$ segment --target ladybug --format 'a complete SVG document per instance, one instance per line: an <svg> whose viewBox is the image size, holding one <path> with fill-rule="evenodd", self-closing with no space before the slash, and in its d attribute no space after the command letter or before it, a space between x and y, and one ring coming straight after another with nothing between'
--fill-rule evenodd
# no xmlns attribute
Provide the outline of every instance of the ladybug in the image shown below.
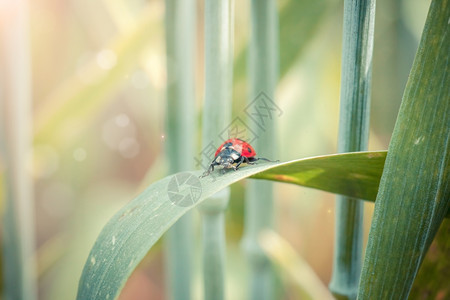
<svg viewBox="0 0 450 300"><path fill-rule="evenodd" d="M236 171L242 163L255 164L256 161L261 160L272 162L271 160L264 158L256 158L256 153L253 147L248 143L238 138L232 138L227 140L219 147L215 153L215 157L211 163L208 169L201 177L204 177L210 174L214 170L214 166L218 166L219 165L223 166L223 169L233 169Z"/></svg>

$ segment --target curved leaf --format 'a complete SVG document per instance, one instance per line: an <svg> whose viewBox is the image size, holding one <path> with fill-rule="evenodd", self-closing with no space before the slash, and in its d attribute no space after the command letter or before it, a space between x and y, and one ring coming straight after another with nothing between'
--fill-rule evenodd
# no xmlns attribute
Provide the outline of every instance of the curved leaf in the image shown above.
<svg viewBox="0 0 450 300"><path fill-rule="evenodd" d="M365 152L338 154L308 158L282 163L267 163L243 167L236 172L230 171L224 173L220 170L216 170L209 177L199 178L203 171L185 172L179 173L162 179L150 185L146 190L120 210L108 223L102 231L89 255L80 280L77 299L115 299L119 294L121 289L134 269L150 249L166 230L188 211L227 186L245 178L265 179L297 184L362 199L374 201L377 191L387 151L379 152Z"/></svg>

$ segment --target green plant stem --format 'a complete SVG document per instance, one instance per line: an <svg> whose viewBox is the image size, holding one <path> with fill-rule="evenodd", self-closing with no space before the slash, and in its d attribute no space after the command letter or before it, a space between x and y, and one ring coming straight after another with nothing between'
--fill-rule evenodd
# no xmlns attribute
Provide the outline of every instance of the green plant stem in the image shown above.
<svg viewBox="0 0 450 300"><path fill-rule="evenodd" d="M278 74L278 63L279 59L278 46L278 12L275 0L252 0L251 5L251 30L249 50L249 66L250 90L248 103L257 106L262 106L264 99L260 96L262 92L273 102ZM270 262L259 243L259 236L262 231L273 227L273 184L268 182L249 181L247 187L246 196L245 231L242 245L249 259L250 267L250 276L249 299L273 299L273 270ZM257 138L253 143L258 152L259 156L275 160L275 124L276 114L271 111L264 111L272 116L264 118L264 124L253 122L250 125Z"/></svg>
<svg viewBox="0 0 450 300"><path fill-rule="evenodd" d="M31 92L31 72L28 19L28 2L24 0L8 4L4 4L2 8L5 15L14 16L9 19L8 26L0 29L0 43L3 56L1 60L3 73L5 77L2 96L5 96L2 103L2 146L6 166L5 203L5 212L3 218L3 229L2 239L3 261L4 299L36 299L37 295L36 272L34 257L34 216L33 189L32 180L29 172L30 155L32 147L31 112L32 103Z"/></svg>
<svg viewBox="0 0 450 300"><path fill-rule="evenodd" d="M375 0L344 0L343 52L342 57L341 100L338 148L338 152L362 151L367 149L369 126L370 93L375 7ZM363 201L346 197L338 196L336 211L336 231L332 278L329 286L334 295L338 298L347 299L355 299L357 294L362 258L363 226Z"/></svg>
<svg viewBox="0 0 450 300"><path fill-rule="evenodd" d="M407 84L389 148L377 198L361 278L358 299L407 299L418 269L450 206L450 87L449 83L450 37L449 21L450 17L450 0L434 0L431 4L420 43Z"/></svg>
<svg viewBox="0 0 450 300"><path fill-rule="evenodd" d="M195 72L194 67L195 27L195 1L183 1L167 0L165 9L167 68L167 123L165 135L165 148L169 165L169 175L180 171L193 169L194 165L192 158L194 154L194 136L195 130L194 126L195 112L194 84ZM194 236L192 222L192 215L189 213L182 217L168 232L166 236L166 248L167 292L172 299L190 299L193 273L192 269Z"/></svg>
<svg viewBox="0 0 450 300"><path fill-rule="evenodd" d="M210 149L216 149L223 142L219 137L220 133L228 126L231 118L232 75L233 65L233 0L216 1L212 0L205 0L205 85L203 118L202 153ZM224 213L229 201L229 192L226 188L225 191L216 195L200 206L200 210L203 216L203 253L204 299L225 299L225 254L226 250L224 224ZM212 152L209 157L203 157L203 165L206 169L214 157Z"/></svg>
<svg viewBox="0 0 450 300"><path fill-rule="evenodd" d="M226 264L225 260L226 254L225 227L224 212L227 206L230 192L229 187L215 194L209 198L204 203L199 206L202 213L203 221L202 229L203 233L203 260L204 264L203 268L204 282L204 299L225 299L225 270Z"/></svg>

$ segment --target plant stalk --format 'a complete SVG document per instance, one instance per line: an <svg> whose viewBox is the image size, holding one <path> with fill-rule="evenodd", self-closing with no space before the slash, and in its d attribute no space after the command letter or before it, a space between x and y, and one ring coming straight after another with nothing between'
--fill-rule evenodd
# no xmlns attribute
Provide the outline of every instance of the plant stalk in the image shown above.
<svg viewBox="0 0 450 300"><path fill-rule="evenodd" d="M167 95L165 145L165 150L168 160L170 175L185 170L191 170L195 166L191 159L194 155L195 127L192 121L196 119L194 109L195 105L194 84L195 74L195 57L194 53L196 33L196 11L195 0L185 1L166 0L165 17L166 35L167 71ZM194 234L192 220L192 214L188 213L175 223L168 232L165 238L166 244L167 292L172 299L191 299L192 293L191 288L192 284L193 270L192 262L193 258Z"/></svg>
<svg viewBox="0 0 450 300"><path fill-rule="evenodd" d="M234 1L230 0L217 1L213 0L205 0L205 82L202 142L202 154L209 153L202 156L202 167L206 170L214 157L214 152L223 141L219 134L227 128L231 119L231 104L232 90L234 17L233 13ZM204 299L225 299L225 255L226 251L224 217L224 213L229 201L229 188L213 196L200 205L200 211L203 217L203 259ZM209 175L212 181L217 175L217 171Z"/></svg>
<svg viewBox="0 0 450 300"><path fill-rule="evenodd" d="M1 108L2 115L1 134L1 146L6 168L5 177L5 208L2 231L4 299L37 299L36 267L34 257L34 217L33 186L30 174L30 156L32 148L32 117L31 70L29 36L29 19L28 2L24 0L2 5L2 10L0 14L4 20L9 18L8 26L3 28L0 32L0 37L2 48L0 52L4 55L1 58L3 80Z"/></svg>
<svg viewBox="0 0 450 300"><path fill-rule="evenodd" d="M343 45L341 78L340 113L338 152L350 152L367 150L369 126L371 79L375 11L375 0L344 0L344 7ZM356 299L362 262L363 224L363 204L361 200L341 196L337 196L335 242L332 279L329 286L334 296L340 299Z"/></svg>
<svg viewBox="0 0 450 300"><path fill-rule="evenodd" d="M278 75L279 62L278 21L278 12L275 0L252 0L251 5L251 30L249 50L249 67L250 89L247 112L251 114L257 112L266 117L249 119L251 128L255 135L255 140L252 142L259 156L275 160L276 150L275 120L278 116L278 111L269 110L273 108L275 91ZM262 231L273 228L274 217L273 208L273 184L266 181L248 181L246 196L246 206L244 236L242 243L244 249L249 259L250 269L249 299L272 299L274 295L274 276L271 264L259 243L259 236Z"/></svg>

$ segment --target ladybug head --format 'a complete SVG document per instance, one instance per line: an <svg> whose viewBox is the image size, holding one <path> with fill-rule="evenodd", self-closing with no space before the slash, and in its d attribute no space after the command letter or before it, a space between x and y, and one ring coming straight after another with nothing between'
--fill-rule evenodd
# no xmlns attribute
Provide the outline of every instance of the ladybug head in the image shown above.
<svg viewBox="0 0 450 300"><path fill-rule="evenodd" d="M226 147L217 155L215 160L216 164L223 166L223 168L233 168L233 165L240 156L240 154L232 148L230 147Z"/></svg>
<svg viewBox="0 0 450 300"><path fill-rule="evenodd" d="M221 165L225 168L231 168L234 162L233 158L230 156L226 157L224 157L221 163Z"/></svg>

